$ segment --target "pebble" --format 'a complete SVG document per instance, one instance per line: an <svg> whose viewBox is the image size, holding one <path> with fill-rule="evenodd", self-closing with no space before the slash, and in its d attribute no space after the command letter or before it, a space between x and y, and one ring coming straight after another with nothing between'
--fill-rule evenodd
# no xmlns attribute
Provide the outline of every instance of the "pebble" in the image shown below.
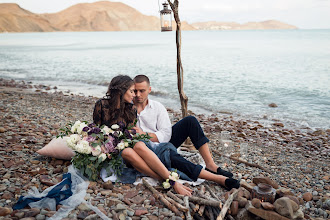
<svg viewBox="0 0 330 220"><path fill-rule="evenodd" d="M282 187L286 187L299 199L303 199L301 206L304 213L314 218L320 217L327 218L330 205L329 168L326 164L330 156L329 138L330 130L313 130L305 126L305 128L295 127L283 122L266 117L265 120L258 121L254 120L240 119L233 115L215 115L196 115L202 126L207 127L206 134L210 140L210 148L214 150L219 147L219 134L221 130L227 130L231 132L231 136L234 143L243 142L249 142L247 161L257 164L272 171L271 174L257 168L247 166L241 163L229 163L226 168L235 174L236 179L244 179L251 184L253 177L263 175L272 179ZM46 93L41 92L37 93L27 90L23 93L8 90L6 86L4 91L1 86L11 85L17 89L30 84L16 83L0 79L0 112L0 119L2 123L0 130L0 174L2 178L0 184L0 197L6 197L0 200L0 207L8 206L12 207L20 195L24 195L35 185L40 192L49 187L40 183L40 175L46 175L50 180L54 181L67 171L67 166L71 163L40 156L34 153L51 140L57 133L58 128L63 127L67 121L83 120L92 121L91 114L85 114L93 111L94 103L98 98L78 96L65 96L59 92L55 92L51 89ZM144 188L139 188L132 185L106 185L101 182L95 182L93 187L88 189L86 199L90 199L95 206L102 205L108 217L119 219L120 213L124 213L126 219L135 219L134 210L144 208L149 212L140 216L145 220L150 216L167 219L177 218L173 212L165 208L158 200L149 202L149 196L144 197ZM68 219L76 219L80 217L91 218L96 215L88 208L79 206L69 214ZM140 196L144 198L141 204L122 204L128 191L137 189ZM55 213L43 209L34 217L40 219L48 217ZM221 197L226 192L223 188L211 183L210 187ZM170 116L173 123L180 118L180 112L171 111ZM213 155L217 164L223 165L223 158ZM109 208L108 204L111 199L116 199L119 201ZM36 86L42 91L48 87ZM237 148L233 148L233 153L239 153ZM23 163L19 164L17 158L21 158ZM11 151L2 147L7 145ZM9 194L4 192L9 192L13 194L10 199ZM26 108L18 108L23 105ZM1 108L6 105L6 109ZM2 161L2 157L7 157ZM263 123L267 120L268 124ZM38 169L41 173L36 172ZM46 168L43 172L42 168Z"/></svg>

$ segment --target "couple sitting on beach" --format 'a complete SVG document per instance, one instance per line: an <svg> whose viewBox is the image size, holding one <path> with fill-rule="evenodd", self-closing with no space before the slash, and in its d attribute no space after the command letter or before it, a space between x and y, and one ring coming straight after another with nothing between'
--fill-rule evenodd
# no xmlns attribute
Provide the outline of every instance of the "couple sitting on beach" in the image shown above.
<svg viewBox="0 0 330 220"><path fill-rule="evenodd" d="M211 155L208 144L209 140L205 135L199 123L195 117L191 116L186 117L177 123L172 127L168 114L165 108L161 103L149 99L148 96L151 91L150 82L148 77L144 75L135 76L134 81L128 76L120 75L112 78L105 97L96 102L93 114L94 124L110 126L115 123L122 122L127 126L133 123L137 117L138 121L134 128L138 134L146 134L151 137L150 142L137 142L133 148L126 148L120 153L127 166L131 166L141 173L159 180L173 179L169 170L171 167L183 173L194 182L199 178L214 181L229 190L233 188L239 188L239 181L232 178L233 174L223 170L215 164ZM202 156L206 164L206 169L199 165L190 162L177 153L176 148L179 146L189 137ZM170 181L171 184L176 192L183 195L191 195L192 190L178 182Z"/></svg>

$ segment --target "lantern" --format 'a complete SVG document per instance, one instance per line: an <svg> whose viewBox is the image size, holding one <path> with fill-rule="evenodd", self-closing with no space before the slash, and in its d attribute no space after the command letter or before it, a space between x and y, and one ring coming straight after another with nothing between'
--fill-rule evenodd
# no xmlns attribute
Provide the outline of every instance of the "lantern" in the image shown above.
<svg viewBox="0 0 330 220"><path fill-rule="evenodd" d="M165 31L172 31L172 16L171 12L172 12L168 7L168 3L165 2L161 5L163 5L163 10L160 11L161 30L162 32Z"/></svg>

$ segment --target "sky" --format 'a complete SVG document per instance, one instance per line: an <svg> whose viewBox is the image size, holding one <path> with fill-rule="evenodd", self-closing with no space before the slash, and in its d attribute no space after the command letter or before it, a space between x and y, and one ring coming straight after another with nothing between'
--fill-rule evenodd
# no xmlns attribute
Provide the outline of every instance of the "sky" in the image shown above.
<svg viewBox="0 0 330 220"><path fill-rule="evenodd" d="M298 27L302 29L330 29L330 0L179 0L179 12L180 20L190 23L204 21L213 21L234 22L243 23L253 21L278 20ZM51 13L58 12L78 3L97 2L94 0L0 0L0 3L17 3L23 8L34 13ZM149 15L159 16L159 6L166 0L118 0L136 9L144 14Z"/></svg>

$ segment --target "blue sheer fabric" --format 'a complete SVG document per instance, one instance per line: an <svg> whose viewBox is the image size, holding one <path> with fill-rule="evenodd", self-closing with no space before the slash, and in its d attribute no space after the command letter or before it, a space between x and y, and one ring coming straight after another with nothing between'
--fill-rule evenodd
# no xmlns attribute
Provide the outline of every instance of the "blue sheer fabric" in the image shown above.
<svg viewBox="0 0 330 220"><path fill-rule="evenodd" d="M63 175L63 180L58 184L51 190L50 190L46 196L41 197L37 197L21 196L18 201L13 207L14 210L21 209L25 208L28 205L33 202L37 202L45 198L50 198L55 200L57 205L68 198L73 195L71 188L72 183L71 178L71 173L67 173Z"/></svg>

